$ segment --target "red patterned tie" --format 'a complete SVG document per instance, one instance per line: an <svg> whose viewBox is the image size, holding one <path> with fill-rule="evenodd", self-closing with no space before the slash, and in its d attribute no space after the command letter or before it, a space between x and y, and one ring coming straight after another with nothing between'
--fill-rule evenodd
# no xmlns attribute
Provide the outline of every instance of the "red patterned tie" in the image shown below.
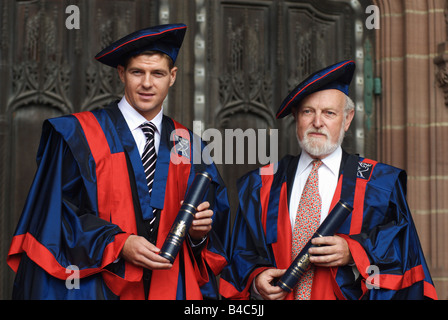
<svg viewBox="0 0 448 320"><path fill-rule="evenodd" d="M319 186L318 169L322 164L322 160L315 160L313 163L313 167L308 177L307 181L303 190L296 217L293 231L292 248L292 259L294 260L320 225L320 217L322 202L319 193ZM311 264L311 267L305 274L299 282L294 291L295 299L300 300L310 300L312 283L314 274L314 268Z"/></svg>

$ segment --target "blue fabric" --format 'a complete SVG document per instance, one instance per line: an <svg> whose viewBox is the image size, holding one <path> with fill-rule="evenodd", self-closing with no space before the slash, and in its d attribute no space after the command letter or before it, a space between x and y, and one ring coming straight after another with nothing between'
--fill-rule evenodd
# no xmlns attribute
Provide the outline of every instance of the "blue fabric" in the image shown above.
<svg viewBox="0 0 448 320"><path fill-rule="evenodd" d="M115 300L119 299L104 283L101 276L95 275L85 278L79 279L79 286L82 290L75 288L67 291L67 285L65 280L61 280L51 276L35 263L25 254L23 254L21 263L15 280L13 290L13 299L40 300L44 299L47 300ZM67 279L73 286L74 284L71 279ZM32 290L29 290L30 286L32 286Z"/></svg>
<svg viewBox="0 0 448 320"><path fill-rule="evenodd" d="M401 276L413 268L422 266L425 274L425 282L433 285L412 216L406 201L406 183L407 177L405 172L390 166L379 163L375 168L374 173L367 187L364 212L364 219L361 234L349 236L360 243L368 254L371 266L379 266L381 274L388 274ZM369 290L364 298L369 299L423 299L423 280L407 288L398 291L383 289L375 289ZM337 280L344 284L345 271L338 272ZM349 287L343 287L343 293L350 297L354 294Z"/></svg>
<svg viewBox="0 0 448 320"><path fill-rule="evenodd" d="M405 171L380 163L374 167L367 185L365 193L363 218L361 232L349 236L360 244L367 254L371 264L379 267L381 275L401 275L415 267L421 266L425 273L425 280L416 282L402 290L393 290L382 288L369 290L363 295L361 283L362 277L356 279L351 266L338 268L336 280L345 298L350 299L424 299L423 282L433 285L413 221L406 200L406 176ZM280 161L270 190L265 234L261 221L262 201L260 197L261 177L258 170L252 171L238 180L239 206L234 226L229 256L232 262L222 271L221 278L235 288L237 292L242 292L247 287L250 274L257 268L264 266L269 267L276 267L276 258L273 254L272 246L277 240L276 235L283 231L278 229L277 224L280 190L286 183L288 189L292 187L292 180L287 177L295 172L297 158L287 156ZM337 232L341 234L349 234L351 222L351 215ZM364 179L358 177L357 183Z"/></svg>
<svg viewBox="0 0 448 320"><path fill-rule="evenodd" d="M346 60L332 65L314 73L307 78L291 91L289 95L284 99L277 112L277 120L290 114L293 107L298 106L305 97L315 92L330 89L335 89L340 91L347 95L349 94L349 88L355 69L355 63L350 60Z"/></svg>
<svg viewBox="0 0 448 320"><path fill-rule="evenodd" d="M113 241L115 235L122 232L117 226L100 219L97 215L96 181L95 172L92 168L94 162L90 154L83 152L78 152L86 143L82 136L80 125L71 116L45 121L41 142L38 153L38 169L17 228L15 234L21 234L30 233L53 254L58 263L65 268L71 265L76 265L79 269L100 268L102 260L102 253L107 245ZM101 276L94 275L82 282L83 290L66 290L65 281L52 277L24 254L14 284L13 299L60 299L71 298L86 299L94 297L116 298L100 280ZM64 128L68 134L73 152L56 128Z"/></svg>
<svg viewBox="0 0 448 320"><path fill-rule="evenodd" d="M95 56L95 59L104 64L115 67L120 64L123 64L124 60L130 57L146 51L158 51L166 54L175 62L186 32L187 26L183 24L168 24L142 29L130 34L116 41L104 49Z"/></svg>
<svg viewBox="0 0 448 320"><path fill-rule="evenodd" d="M74 116L70 115L45 121L37 158L38 168L21 217L15 232L15 236L29 233L41 244L52 253L58 264L64 268L74 264L81 270L95 268L101 268L104 249L114 241L116 235L124 232L116 225L98 217L97 194L95 163L80 124ZM131 164L130 168L136 179L136 196L146 218L152 216L152 208L163 209L166 187L170 150L173 143L170 138L174 125L172 119L163 116L161 138L153 198L148 202L148 191L139 154L131 133L116 103L110 106L93 112L104 132L112 152L126 152ZM64 280L57 279L43 269L41 261L31 261L25 252L22 256L14 284L13 299L118 299L103 282L101 272L82 278L80 290L67 290ZM208 249L226 258L226 251L230 228L230 217L227 191L217 169L213 163L204 167L212 175L213 187L207 196L215 213L213 228L209 234ZM106 267L119 276L123 276L125 262L121 260ZM204 297L216 298L218 294L216 288L208 284L203 287ZM182 271L179 275L178 298L185 299L185 289ZM199 166L193 165L188 180L192 180ZM211 282L217 282L211 270L209 276Z"/></svg>

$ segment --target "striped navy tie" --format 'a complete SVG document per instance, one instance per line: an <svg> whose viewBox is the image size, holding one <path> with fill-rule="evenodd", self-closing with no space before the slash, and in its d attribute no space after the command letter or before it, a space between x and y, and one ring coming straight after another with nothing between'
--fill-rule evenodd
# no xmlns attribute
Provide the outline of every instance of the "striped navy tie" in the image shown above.
<svg viewBox="0 0 448 320"><path fill-rule="evenodd" d="M140 127L145 135L146 139L146 143L142 155L142 162L144 169L147 183L149 191L149 195L151 196L154 179L156 164L157 155L156 154L154 142L154 133L156 129L155 125L150 122L141 125ZM157 235L155 228L157 228L157 209L153 209L153 218L148 220L144 220L144 224L149 238L148 239L151 243L155 244Z"/></svg>
<svg viewBox="0 0 448 320"><path fill-rule="evenodd" d="M157 159L154 142L154 133L156 129L155 125L150 122L141 125L140 127L145 135L146 137L146 142L142 156L142 161L146 177L147 184L149 189L149 193L151 196L153 182L154 180L154 176L156 165L156 159Z"/></svg>

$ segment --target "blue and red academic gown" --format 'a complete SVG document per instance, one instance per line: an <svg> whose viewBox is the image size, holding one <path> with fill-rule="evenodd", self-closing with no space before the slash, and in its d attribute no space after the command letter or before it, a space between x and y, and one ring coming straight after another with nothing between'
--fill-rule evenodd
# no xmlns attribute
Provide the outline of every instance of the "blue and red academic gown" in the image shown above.
<svg viewBox="0 0 448 320"><path fill-rule="evenodd" d="M14 284L13 299L144 299L144 294L141 268L120 259L119 254L127 238L132 234L140 234L142 219L152 219L153 208L161 210L157 241L156 246L161 247L177 214L187 189L194 177L196 170L204 168L214 176L207 197L214 211L213 226L199 257L194 257L189 241L185 241L181 250L170 270L153 270L148 299L196 299L218 297L216 276L227 262L226 251L230 226L229 206L226 189L214 164L204 164L200 156L203 145L198 137L181 125L164 115L154 184L151 199L148 192L142 162L132 135L115 102L104 109L76 114L48 120L43 124L43 132L37 158L38 168L21 217L12 240L7 260L11 268L17 272ZM76 276L80 276L78 290L74 286ZM195 151L195 145L200 145L199 152Z"/></svg>
<svg viewBox="0 0 448 320"><path fill-rule="evenodd" d="M353 273L353 266L334 268L316 267L312 290L311 299L321 300L344 299L409 299L438 298L424 257L418 237L406 200L406 173L396 168L370 160L355 157L354 165L355 169L351 183L344 179L344 172L340 172L340 177L331 208L339 201L342 192L349 195L347 202L353 204L354 210L338 231L338 235L346 239L360 276ZM239 207L235 222L229 256L231 260L222 272L220 282L220 292L227 299L248 299L254 277L267 268L287 269L292 262L291 253L292 229L290 223L288 204L294 176L299 157L287 156L279 162L274 174L265 174L273 167L265 167L264 175L258 170L250 172L238 180ZM352 189L344 192L342 180L345 185L352 184ZM349 156L344 152L341 169ZM292 292L285 299L293 299Z"/></svg>

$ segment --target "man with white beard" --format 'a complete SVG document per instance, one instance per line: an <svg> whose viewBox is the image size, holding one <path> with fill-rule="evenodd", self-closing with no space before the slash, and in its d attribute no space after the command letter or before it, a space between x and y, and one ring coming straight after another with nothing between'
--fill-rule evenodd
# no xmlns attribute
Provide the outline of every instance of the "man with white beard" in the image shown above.
<svg viewBox="0 0 448 320"><path fill-rule="evenodd" d="M402 170L368 159L346 153L341 147L345 134L348 130L355 114L354 104L348 95L355 68L354 61L343 61L314 73L296 87L283 102L277 113L277 119L292 114L295 120L297 138L302 151L299 156L287 156L280 160L270 175L266 174L268 167L250 172L238 180L239 207L232 235L231 262L222 272L220 283L220 293L227 299L243 299L254 298L270 300L295 299L301 300L316 299L420 299L437 297L406 200L406 173ZM311 266L290 293L275 285L334 207L341 200L353 206L353 211L334 236L317 237L312 240L313 246L309 250Z"/></svg>

